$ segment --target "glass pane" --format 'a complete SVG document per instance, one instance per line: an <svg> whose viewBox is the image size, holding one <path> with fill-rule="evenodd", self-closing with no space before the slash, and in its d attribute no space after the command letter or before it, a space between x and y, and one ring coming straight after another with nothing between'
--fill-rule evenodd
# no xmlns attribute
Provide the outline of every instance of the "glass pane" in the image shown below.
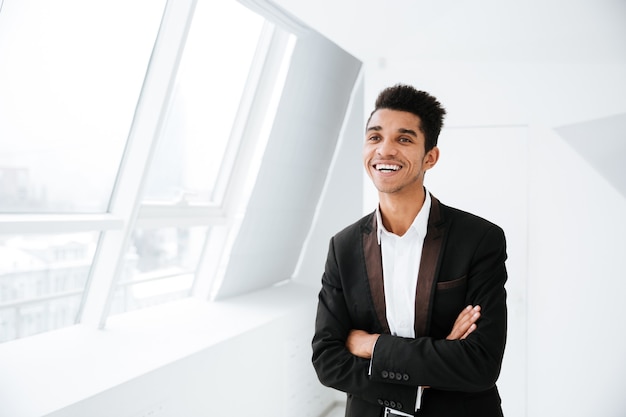
<svg viewBox="0 0 626 417"><path fill-rule="evenodd" d="M103 2L76 0L53 2L38 0L6 1L0 14L0 122L0 212L105 212L107 207L165 4L165 0L118 0Z"/></svg>
<svg viewBox="0 0 626 417"><path fill-rule="evenodd" d="M131 245L125 259L125 266L122 278L118 285L110 313L114 314L145 307L189 296L192 287L195 274L208 233L208 227L201 227L179 228L170 227L158 229L137 229L133 236Z"/></svg>
<svg viewBox="0 0 626 417"><path fill-rule="evenodd" d="M236 149L236 143L231 143L233 125L264 22L262 18L235 1L201 1L198 2L178 72L175 88L163 132L147 182L145 200L175 202L182 200L189 202L208 202L218 200L220 196L212 196L218 175L229 174L230 167L224 165L224 155L228 149Z"/></svg>
<svg viewBox="0 0 626 417"><path fill-rule="evenodd" d="M88 277L96 248L99 232L73 234L32 236L0 236L0 342L22 337L74 324Z"/></svg>

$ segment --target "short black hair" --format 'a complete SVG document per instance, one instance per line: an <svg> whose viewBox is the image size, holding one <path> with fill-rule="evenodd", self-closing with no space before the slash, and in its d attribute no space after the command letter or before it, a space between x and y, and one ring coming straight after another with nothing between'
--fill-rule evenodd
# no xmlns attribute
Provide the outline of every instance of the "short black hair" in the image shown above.
<svg viewBox="0 0 626 417"><path fill-rule="evenodd" d="M381 109L386 109L409 112L419 117L421 121L420 128L424 134L425 138L425 151L427 152L437 145L438 137L443 126L443 122L446 111L435 97L426 92L418 90L411 85L397 84L381 91L378 96L375 103L375 108L370 115L370 119L375 112Z"/></svg>

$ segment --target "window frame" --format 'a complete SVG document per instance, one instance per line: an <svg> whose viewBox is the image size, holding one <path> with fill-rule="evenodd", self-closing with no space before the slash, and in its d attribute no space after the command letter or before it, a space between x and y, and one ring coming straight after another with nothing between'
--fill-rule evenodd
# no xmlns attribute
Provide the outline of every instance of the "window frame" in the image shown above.
<svg viewBox="0 0 626 417"><path fill-rule="evenodd" d="M249 175L255 168L254 160L259 157L259 142L263 142L255 132L267 131L271 127L273 115L268 115L267 108L281 93L282 83L277 91L276 85L281 70L285 65L285 57L293 30L288 31L267 19L267 13L262 13L241 2L266 19L244 90L229 142L235 144L225 151L232 168L218 177L216 189L222 196L219 203L188 203L184 201L174 204L158 202L142 202L142 192L172 98L177 71L194 13L197 0L169 0L166 4L138 99L132 122L106 213L70 214L0 214L0 234L50 234L80 232L99 232L99 239L75 323L104 329L118 284L124 265L124 256L129 246L133 230L143 228L206 226L210 228L192 286L190 296L209 301L221 280L215 278L224 267L224 258L228 258L228 242L234 239L241 216L242 205L251 190ZM23 300L25 306L33 300Z"/></svg>

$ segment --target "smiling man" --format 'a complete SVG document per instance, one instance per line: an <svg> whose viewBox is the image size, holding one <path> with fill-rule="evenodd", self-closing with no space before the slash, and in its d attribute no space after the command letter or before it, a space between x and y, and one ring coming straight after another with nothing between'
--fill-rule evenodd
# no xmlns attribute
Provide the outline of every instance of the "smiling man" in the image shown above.
<svg viewBox="0 0 626 417"><path fill-rule="evenodd" d="M364 167L378 191L379 204L376 210L335 235L331 240L320 292L313 342L313 363L321 383L347 393L346 417L416 416L457 417L502 417L502 412L496 382L500 371L506 337L506 247L504 233L499 227L479 217L444 205L424 188L424 178L427 171L435 166L439 158L438 138L446 111L433 96L406 85L397 85L381 91L367 124L363 153Z"/></svg>

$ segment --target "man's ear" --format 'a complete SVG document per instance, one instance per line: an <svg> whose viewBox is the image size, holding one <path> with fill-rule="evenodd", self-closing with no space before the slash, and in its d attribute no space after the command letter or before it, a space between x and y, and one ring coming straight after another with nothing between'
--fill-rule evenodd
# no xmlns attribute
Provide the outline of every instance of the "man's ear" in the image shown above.
<svg viewBox="0 0 626 417"><path fill-rule="evenodd" d="M427 152L424 158L423 163L423 168L425 171L431 169L437 162L439 158L440 153L439 148L436 146Z"/></svg>

